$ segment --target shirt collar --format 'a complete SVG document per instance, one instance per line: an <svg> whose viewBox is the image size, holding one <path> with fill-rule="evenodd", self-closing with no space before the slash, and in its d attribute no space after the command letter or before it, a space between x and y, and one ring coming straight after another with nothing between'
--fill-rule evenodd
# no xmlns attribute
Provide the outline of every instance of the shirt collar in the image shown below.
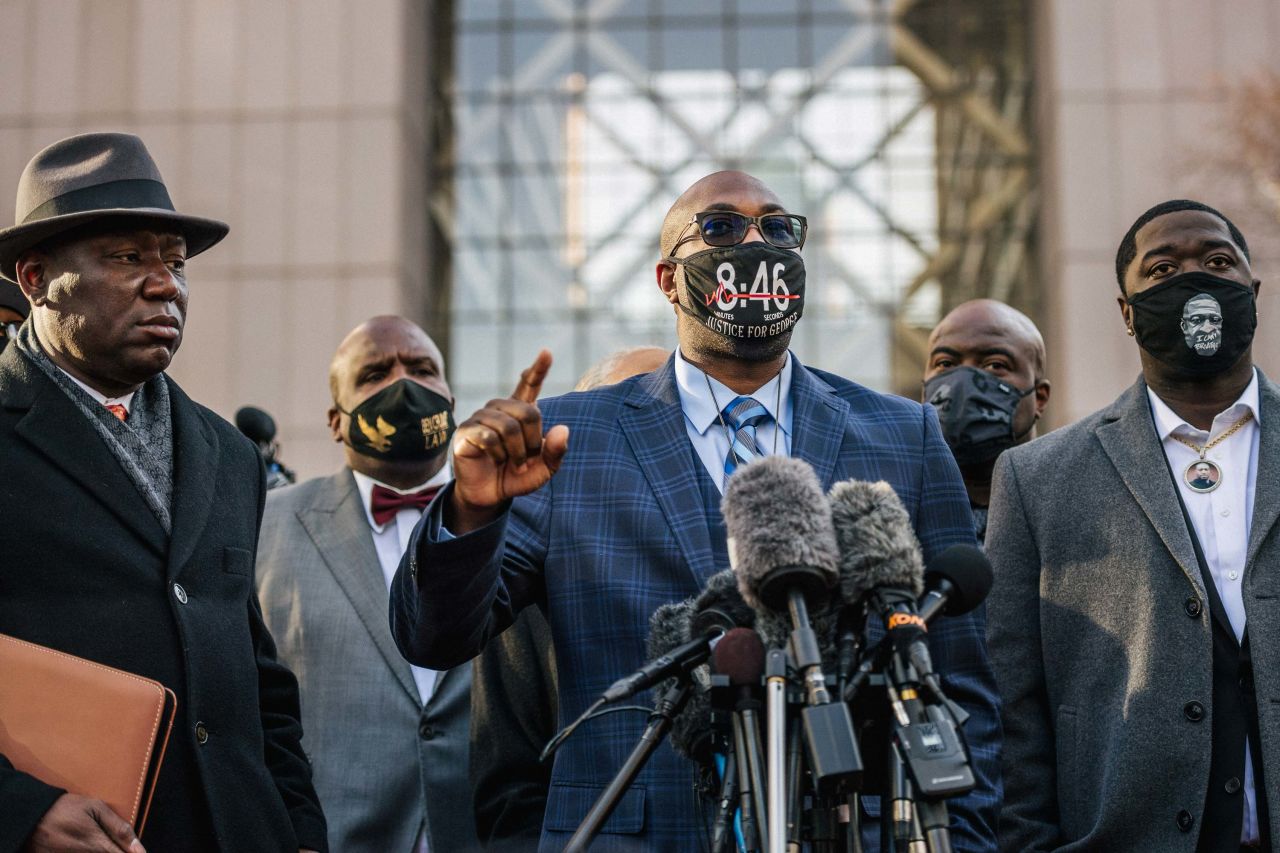
<svg viewBox="0 0 1280 853"><path fill-rule="evenodd" d="M118 404L124 407L128 414L131 410L131 403L136 392L130 392L119 397L107 397L56 364L57 369L90 395L96 402L104 406Z"/></svg>
<svg viewBox="0 0 1280 853"><path fill-rule="evenodd" d="M1192 426L1179 416L1157 395L1148 386L1147 391L1159 439L1163 442L1174 432L1181 427L1198 434L1205 432ZM1258 374L1255 366L1250 383L1234 403L1218 416L1234 413L1235 417L1243 416L1245 411L1251 411L1255 422L1260 424L1260 404Z"/></svg>
<svg viewBox="0 0 1280 853"><path fill-rule="evenodd" d="M372 516L371 499L372 491L375 485L381 486L391 491L401 494L406 494L419 491L433 486L443 486L452 478L451 465L447 460L445 465L434 475L430 479L419 485L405 489L397 488L381 482L360 472L352 470L360 497L363 510L367 520L376 533L382 533L386 525L380 525L375 523Z"/></svg>
<svg viewBox="0 0 1280 853"><path fill-rule="evenodd" d="M720 413L738 394L685 359L677 346L675 362L675 374L683 413L699 434L704 435L711 426L719 421ZM793 358L788 351L781 371L767 383L751 394L768 412L786 436L790 437L790 398Z"/></svg>

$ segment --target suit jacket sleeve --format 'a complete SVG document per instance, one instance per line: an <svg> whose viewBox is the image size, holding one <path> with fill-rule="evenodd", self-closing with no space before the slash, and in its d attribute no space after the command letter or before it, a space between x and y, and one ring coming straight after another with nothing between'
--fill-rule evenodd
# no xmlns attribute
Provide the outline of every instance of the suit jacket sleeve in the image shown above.
<svg viewBox="0 0 1280 853"><path fill-rule="evenodd" d="M451 669L478 655L490 638L508 628L521 608L543 597L543 568L553 480L532 494L514 499L510 510L486 526L453 539L440 533L442 504L451 498L452 482L438 494L415 529L392 584L389 616L392 634L400 651L409 662L439 670Z"/></svg>
<svg viewBox="0 0 1280 853"><path fill-rule="evenodd" d="M976 785L973 791L949 802L953 842L958 851L994 851L1002 788L1000 763L1001 739L999 696L986 647L986 610L982 606L963 616L941 618L929 629L931 654L937 671L941 674L946 694L971 714L963 729L970 753ZM950 545L976 543L967 494L953 457L943 438L932 406L924 406L924 470L916 527L926 561Z"/></svg>
<svg viewBox="0 0 1280 853"><path fill-rule="evenodd" d="M32 776L14 769L4 755L0 753L0 853L17 853L48 810L65 791L46 784Z"/></svg>
<svg viewBox="0 0 1280 853"><path fill-rule="evenodd" d="M992 488L993 499L989 513L987 547L996 577L989 603L991 618L989 633L992 660L1004 701L1003 722L1007 738L1004 753L1006 799L1000 822L1001 846L1006 851L1031 851L1051 849L1059 845L1054 738L1045 685L1040 627L1039 579L1041 562L1026 514L1022 490L1012 459L1006 454L997 462Z"/></svg>
<svg viewBox="0 0 1280 853"><path fill-rule="evenodd" d="M248 604L250 625L258 672L259 705L264 739L264 758L293 824L299 847L327 851L327 828L317 795L312 785L310 765L301 747L302 728L298 685L293 673L277 659L275 644L266 627L256 592L251 588ZM260 474L257 512L260 529L266 489Z"/></svg>
<svg viewBox="0 0 1280 853"><path fill-rule="evenodd" d="M539 607L527 607L512 626L491 642L472 664L470 772L478 836L489 851L515 851L535 849L540 838L551 777L551 762L539 762L540 751L557 730L557 678L550 629Z"/></svg>

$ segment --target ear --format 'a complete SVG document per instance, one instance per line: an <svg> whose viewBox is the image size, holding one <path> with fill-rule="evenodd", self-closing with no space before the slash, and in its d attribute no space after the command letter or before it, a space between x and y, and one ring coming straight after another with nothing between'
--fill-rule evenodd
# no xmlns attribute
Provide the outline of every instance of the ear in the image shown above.
<svg viewBox="0 0 1280 853"><path fill-rule="evenodd" d="M675 266L669 262L661 261L656 266L655 270L657 283L664 296L671 305L678 305L678 298L674 276Z"/></svg>
<svg viewBox="0 0 1280 853"><path fill-rule="evenodd" d="M21 256L16 263L16 280L20 288L33 305L43 305L47 300L47 257L38 251L28 251Z"/></svg>
<svg viewBox="0 0 1280 853"><path fill-rule="evenodd" d="M1036 382L1034 397L1035 399L1035 416L1037 420L1041 417L1047 405L1050 398L1051 384L1048 379L1042 379Z"/></svg>
<svg viewBox="0 0 1280 853"><path fill-rule="evenodd" d="M331 435L334 441L338 443L342 443L343 439L340 428L341 420L341 413L335 405L328 410L328 422Z"/></svg>
<svg viewBox="0 0 1280 853"><path fill-rule="evenodd" d="M1123 322L1127 330L1132 332L1132 319L1130 315L1130 306L1123 295L1116 298L1122 317Z"/></svg>

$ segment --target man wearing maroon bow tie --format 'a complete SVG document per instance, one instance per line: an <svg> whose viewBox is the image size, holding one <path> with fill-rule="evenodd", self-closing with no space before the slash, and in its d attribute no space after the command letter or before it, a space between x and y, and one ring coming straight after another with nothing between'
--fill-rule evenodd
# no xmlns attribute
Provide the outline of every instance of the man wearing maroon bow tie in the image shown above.
<svg viewBox="0 0 1280 853"><path fill-rule="evenodd" d="M422 329L401 317L375 317L349 333L331 362L328 422L334 440L344 445L345 465L340 472L268 494L258 552L257 585L266 621L278 641L279 654L297 673L306 723L303 747L311 759L315 786L328 817L330 846L335 850L432 851L436 853L478 850L468 779L470 666L439 672L411 666L398 654L387 623L388 588L411 532L436 490L450 479L448 448L453 429L453 400L438 347Z"/></svg>

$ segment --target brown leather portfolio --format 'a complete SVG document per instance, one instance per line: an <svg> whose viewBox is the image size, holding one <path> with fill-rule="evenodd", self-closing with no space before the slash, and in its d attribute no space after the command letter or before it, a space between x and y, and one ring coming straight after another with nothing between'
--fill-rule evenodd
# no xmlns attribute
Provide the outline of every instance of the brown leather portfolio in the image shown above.
<svg viewBox="0 0 1280 853"><path fill-rule="evenodd" d="M0 752L19 770L69 792L101 799L130 823L141 836L176 711L176 696L160 683L0 633Z"/></svg>

